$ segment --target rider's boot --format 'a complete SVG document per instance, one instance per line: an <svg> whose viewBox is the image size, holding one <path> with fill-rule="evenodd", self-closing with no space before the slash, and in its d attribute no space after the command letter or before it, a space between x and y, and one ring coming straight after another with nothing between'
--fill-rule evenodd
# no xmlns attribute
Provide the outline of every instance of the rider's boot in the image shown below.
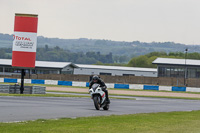
<svg viewBox="0 0 200 133"><path fill-rule="evenodd" d="M107 104L110 104L110 101L108 97L106 100Z"/></svg>
<svg viewBox="0 0 200 133"><path fill-rule="evenodd" d="M110 104L110 101L108 97L108 92L109 91L105 90L106 96L106 103L109 104Z"/></svg>

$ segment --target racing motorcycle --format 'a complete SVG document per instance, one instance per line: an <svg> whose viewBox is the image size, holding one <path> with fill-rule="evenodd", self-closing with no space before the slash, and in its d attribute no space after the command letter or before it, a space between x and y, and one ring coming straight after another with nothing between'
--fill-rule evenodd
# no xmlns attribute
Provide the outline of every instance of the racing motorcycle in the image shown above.
<svg viewBox="0 0 200 133"><path fill-rule="evenodd" d="M110 104L106 103L106 98L105 94L106 95L104 91L102 89L99 84L93 84L91 88L90 90L89 88L89 92L91 95L91 99L93 99L95 108L97 109L95 110L100 110L100 108L104 108L102 109L107 110L109 109L109 105Z"/></svg>

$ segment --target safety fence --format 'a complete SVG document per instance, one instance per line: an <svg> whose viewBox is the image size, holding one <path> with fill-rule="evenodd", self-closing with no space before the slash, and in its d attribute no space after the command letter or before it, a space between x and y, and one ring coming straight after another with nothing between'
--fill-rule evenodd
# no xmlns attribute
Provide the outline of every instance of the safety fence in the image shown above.
<svg viewBox="0 0 200 133"><path fill-rule="evenodd" d="M166 91L179 91L196 92L200 92L200 88L192 87L186 87L168 86L151 85L133 84L122 84L110 83L106 83L107 87L108 88L125 89L132 89L145 90L149 90ZM37 84L57 85L70 86L85 87L89 87L89 82L70 81L50 80L34 79L26 79L25 78L24 83ZM21 81L21 79L4 78L0 78L0 82L7 83L20 83Z"/></svg>
<svg viewBox="0 0 200 133"><path fill-rule="evenodd" d="M139 84L148 85L167 86L171 86L184 87L185 85L188 87L193 87L200 88L200 79L198 78L189 78L183 79L185 78L164 77L153 77L135 76L116 76L104 75L100 75L101 79L103 79L103 81L107 83L126 84ZM89 82L90 78L91 75L82 75L64 74L35 74L31 75L27 75L26 74L25 79L41 79L50 80L67 81L72 81L85 82ZM0 78L10 78L17 79L21 78L21 75L17 75L3 76L0 75Z"/></svg>

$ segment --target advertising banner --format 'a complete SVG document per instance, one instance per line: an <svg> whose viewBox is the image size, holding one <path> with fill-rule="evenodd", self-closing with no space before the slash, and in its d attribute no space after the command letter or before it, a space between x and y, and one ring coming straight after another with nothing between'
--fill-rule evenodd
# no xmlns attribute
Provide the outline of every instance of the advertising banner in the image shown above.
<svg viewBox="0 0 200 133"><path fill-rule="evenodd" d="M34 68L35 66L36 55L37 41L37 35L38 15L26 14L15 14L14 34L13 37L14 38L12 50L12 65L13 67L26 68Z"/></svg>

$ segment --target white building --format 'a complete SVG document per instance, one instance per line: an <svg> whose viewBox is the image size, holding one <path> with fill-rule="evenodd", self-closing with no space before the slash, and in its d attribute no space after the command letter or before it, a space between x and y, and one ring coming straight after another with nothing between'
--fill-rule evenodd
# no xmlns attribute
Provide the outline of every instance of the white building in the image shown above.
<svg viewBox="0 0 200 133"><path fill-rule="evenodd" d="M200 60L188 59L183 59L165 58L158 58L151 63L157 65L158 73L158 77L175 77L196 78L200 78Z"/></svg>
<svg viewBox="0 0 200 133"><path fill-rule="evenodd" d="M73 74L74 70L77 66L74 64L70 62L58 62L42 61L36 61L34 69L25 69L26 73L33 74L64 74ZM15 68L12 67L12 60L10 59L0 59L0 75L6 75L17 74L21 74L21 69Z"/></svg>
<svg viewBox="0 0 200 133"><path fill-rule="evenodd" d="M157 69L150 68L146 68L130 67L113 66L94 65L90 65L76 64L79 67L74 69L74 74L89 75L102 75L123 76L130 76L128 75L137 76L142 76L153 77L157 77Z"/></svg>
<svg viewBox="0 0 200 133"><path fill-rule="evenodd" d="M137 76L141 76L156 77L157 75L157 69L147 68L128 67L112 66L94 65L90 65L74 64L70 62L60 62L40 61L36 61L35 68L33 69L26 69L26 73L33 74L67 74L86 75L109 75L116 76L114 75L121 76L130 76L128 75ZM0 59L0 75L4 75L19 74L21 73L21 70L17 68L14 68L10 65L12 65L12 60L10 59Z"/></svg>

